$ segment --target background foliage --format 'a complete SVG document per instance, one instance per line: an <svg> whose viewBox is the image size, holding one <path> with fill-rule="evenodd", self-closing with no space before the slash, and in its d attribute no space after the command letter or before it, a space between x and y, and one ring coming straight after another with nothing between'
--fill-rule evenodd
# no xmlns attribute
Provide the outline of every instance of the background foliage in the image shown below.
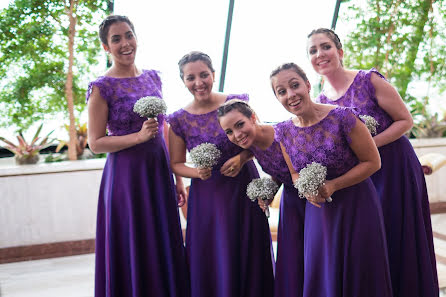
<svg viewBox="0 0 446 297"><path fill-rule="evenodd" d="M368 0L366 6L361 6L355 1L346 1L343 8L345 12L341 17L344 21L356 23L356 27L343 42L346 54L344 60L345 65L350 68L363 69L377 68L397 89L403 99L410 108L415 120L413 135L422 136L426 134L433 136L430 132L416 131L432 126L436 126L440 137L445 130L438 129L444 115L430 114L426 108L426 104L433 93L437 95L444 95L446 87L446 0ZM416 84L421 81L427 84Z"/></svg>
<svg viewBox="0 0 446 297"><path fill-rule="evenodd" d="M0 126L5 127L26 128L31 124L60 113L67 114L67 103L65 91L65 84L67 79L68 59L68 48L69 20L67 8L74 2L76 9L74 13L77 21L74 46L73 89L74 106L78 113L85 108L85 95L87 83L90 79L90 68L98 63L99 53L101 49L99 40L97 36L98 25L106 14L108 1L98 0L16 0L0 12L0 79L0 108L2 115L0 119Z"/></svg>

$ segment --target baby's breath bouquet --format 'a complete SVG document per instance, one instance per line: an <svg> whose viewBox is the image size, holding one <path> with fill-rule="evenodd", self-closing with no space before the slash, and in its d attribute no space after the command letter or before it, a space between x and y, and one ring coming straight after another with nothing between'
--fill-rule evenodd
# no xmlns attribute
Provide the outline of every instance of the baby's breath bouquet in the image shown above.
<svg viewBox="0 0 446 297"><path fill-rule="evenodd" d="M376 135L377 133L376 127L380 125L379 124L375 119L374 117L367 115L360 115L359 118L363 120L366 126L372 135Z"/></svg>
<svg viewBox="0 0 446 297"><path fill-rule="evenodd" d="M165 103L161 98L153 96L146 96L148 97L143 97L137 100L134 105L133 110L136 113L140 115L140 117L151 118L155 118L160 114L165 114L167 109L167 107Z"/></svg>
<svg viewBox="0 0 446 297"><path fill-rule="evenodd" d="M265 201L273 199L279 188L279 187L275 181L268 177L264 177L262 178L258 178L254 179L248 184L247 188L246 193L250 200L254 201L258 199ZM269 207L267 206L265 211L265 215L269 218L270 214L269 211Z"/></svg>
<svg viewBox="0 0 446 297"><path fill-rule="evenodd" d="M218 163L218 161L221 155L220 151L215 144L205 142L198 145L190 150L190 156L192 161L196 167L201 168L211 168Z"/></svg>
<svg viewBox="0 0 446 297"><path fill-rule="evenodd" d="M305 168L301 169L299 173L299 177L294 184L294 187L298 189L299 195L302 199L308 196L317 196L319 192L319 188L325 183L327 172L327 168L319 163L315 162L310 163ZM329 202L333 201L331 197L325 199Z"/></svg>

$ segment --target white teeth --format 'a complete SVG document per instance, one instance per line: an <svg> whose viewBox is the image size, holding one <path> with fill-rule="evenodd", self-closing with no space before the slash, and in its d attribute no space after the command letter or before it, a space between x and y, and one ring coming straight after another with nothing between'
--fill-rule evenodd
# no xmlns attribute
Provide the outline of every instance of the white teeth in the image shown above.
<svg viewBox="0 0 446 297"><path fill-rule="evenodd" d="M320 64L318 65L323 65L328 63L328 61L323 61L318 63Z"/></svg>
<svg viewBox="0 0 446 297"><path fill-rule="evenodd" d="M301 102L301 100L298 100L298 101L292 103L288 103L290 104L288 105L293 107L299 105Z"/></svg>

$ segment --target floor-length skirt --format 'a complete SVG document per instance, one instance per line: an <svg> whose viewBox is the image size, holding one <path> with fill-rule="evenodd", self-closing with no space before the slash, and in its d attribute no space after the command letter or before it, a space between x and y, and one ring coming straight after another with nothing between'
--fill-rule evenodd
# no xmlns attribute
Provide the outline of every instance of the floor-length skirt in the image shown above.
<svg viewBox="0 0 446 297"><path fill-rule="evenodd" d="M186 236L186 246L191 282L191 296L198 297L273 297L273 258L271 246L271 237L267 218L256 202L250 201L246 194L246 188L251 179L259 177L254 164L251 160L244 166L239 174L234 178L221 175L218 170L213 170L212 175L208 180L192 179L188 204L188 218Z"/></svg>
<svg viewBox="0 0 446 297"><path fill-rule="evenodd" d="M108 155L102 178L99 197L97 221L96 250L95 297L137 297L158 296L180 297L189 296L187 266L172 176L164 142L160 135L148 142Z"/></svg>
<svg viewBox="0 0 446 297"><path fill-rule="evenodd" d="M305 211L304 242L304 297L391 297L392 293L382 213L378 198L372 182L369 178L364 181L353 186L336 191L332 196L333 202L325 203L319 208L307 202Z"/></svg>
<svg viewBox="0 0 446 297"><path fill-rule="evenodd" d="M418 159L407 137L403 136L399 139L378 149L382 160L382 168L372 176L379 197L382 205L384 220L386 231L393 291L395 297L430 297L439 296L439 291L433 242L431 221L428 197L424 175Z"/></svg>
<svg viewBox="0 0 446 297"><path fill-rule="evenodd" d="M275 297L300 297L303 293L304 269L304 227L306 199L301 199L296 188L291 185L284 185L282 193L280 208L279 219L277 243L277 254L275 284Z"/></svg>

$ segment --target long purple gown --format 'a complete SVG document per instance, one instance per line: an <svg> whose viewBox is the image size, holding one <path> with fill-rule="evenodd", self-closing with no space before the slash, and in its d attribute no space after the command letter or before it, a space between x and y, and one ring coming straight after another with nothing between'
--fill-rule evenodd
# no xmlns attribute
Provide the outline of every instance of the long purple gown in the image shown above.
<svg viewBox="0 0 446 297"><path fill-rule="evenodd" d="M96 243L95 297L132 297L163 296L178 297L189 296L187 267L173 179L162 131L164 117L159 115L158 119L160 131L155 138L148 141L120 151L108 154L101 182L98 205ZM101 77L90 83L87 95L87 101L93 86L98 87L101 95L106 101L109 109L107 128L110 136L125 135L139 131L145 119L133 112L133 105L140 97L147 96L162 97L160 80L156 71L144 70L139 77L123 78Z"/></svg>
<svg viewBox="0 0 446 297"><path fill-rule="evenodd" d="M239 153L241 149L229 141L218 121L216 110L203 114L193 114L181 109L170 115L168 120L174 133L183 139L189 151L196 146L204 142L214 143L220 150L222 155L217 165L213 167L211 178L204 180L192 178L188 202L188 209L186 239L186 249L191 282L191 296L198 297L273 297L273 284L274 280L271 238L268 222L262 210L246 196L246 187L251 180L259 175L253 162L249 161L235 178L221 175L219 171L224 162ZM238 98L247 100L247 95L229 95L227 99Z"/></svg>
<svg viewBox="0 0 446 297"><path fill-rule="evenodd" d="M391 297L392 294L382 214L377 195L371 179L367 178L363 182L337 191L333 194L331 203L324 203L320 209L307 202L305 213L304 236L304 268L303 297ZM359 162L349 145L351 141L349 134L356 123L356 117L349 109L338 107L329 112L327 116L315 125L308 127L298 127L290 120L277 124L276 133L276 139L282 143L290 157L294 169L298 172L308 164L317 162L327 167L327 181L340 176L355 166Z"/></svg>
<svg viewBox="0 0 446 297"><path fill-rule="evenodd" d="M371 177L381 202L386 230L393 291L394 297L430 297L439 296L439 291L428 197L424 176L421 166L412 146L405 135L395 141L379 148L382 164L382 168ZM330 100L322 93L318 98L318 102L333 104L342 106L353 107L362 115L369 115L375 118L379 124L376 130L378 134L388 128L393 122L390 116L378 106L374 87L370 80L371 74L375 73L384 78L381 74L374 69L367 71L360 70L349 88L344 95L336 100Z"/></svg>
<svg viewBox="0 0 446 297"><path fill-rule="evenodd" d="M299 198L298 191L294 188L289 170L282 153L279 142L275 139L272 144L265 150L252 146L250 149L265 173L267 173L283 184L283 188L280 206L279 220L277 242L277 256L275 274L274 296L279 297L297 297L302 296L303 292L304 266L304 230L305 210L306 200Z"/></svg>

